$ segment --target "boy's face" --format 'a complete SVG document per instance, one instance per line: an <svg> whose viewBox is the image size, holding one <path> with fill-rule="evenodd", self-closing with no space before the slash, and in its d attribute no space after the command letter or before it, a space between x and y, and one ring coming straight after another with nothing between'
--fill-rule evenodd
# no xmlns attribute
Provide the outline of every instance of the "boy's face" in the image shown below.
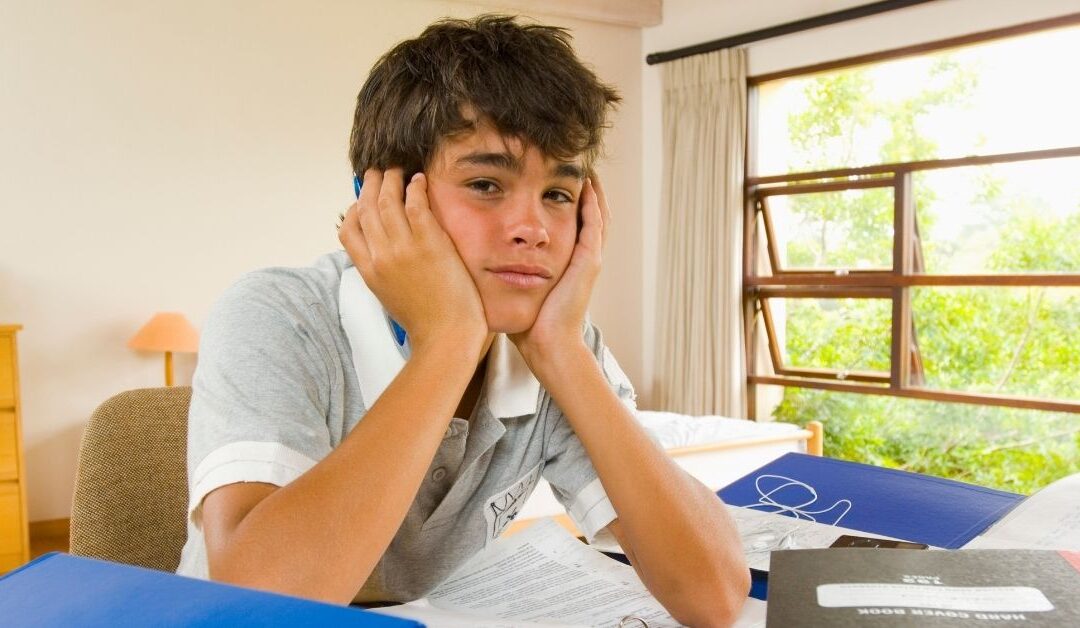
<svg viewBox="0 0 1080 628"><path fill-rule="evenodd" d="M584 172L580 158L567 163L544 156L536 147L499 134L495 128L481 120L474 131L441 141L427 171L429 204L435 217L450 237L478 289L491 332L517 333L531 328L546 297L565 272L576 243L579 204Z"/></svg>

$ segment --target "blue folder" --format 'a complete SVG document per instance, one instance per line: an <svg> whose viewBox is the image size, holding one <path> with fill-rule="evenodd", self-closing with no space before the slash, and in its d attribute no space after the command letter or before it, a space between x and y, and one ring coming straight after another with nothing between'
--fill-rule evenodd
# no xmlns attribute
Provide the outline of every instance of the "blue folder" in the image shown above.
<svg viewBox="0 0 1080 628"><path fill-rule="evenodd" d="M716 492L726 503L852 529L950 549L961 547L1003 516L1025 498L1021 495L936 477L800 453L787 453Z"/></svg>
<svg viewBox="0 0 1080 628"><path fill-rule="evenodd" d="M10 626L78 626L82 627L151 626L226 626L230 627L279 626L368 626L392 628L424 625L417 622L380 615L355 608L339 606L216 583L149 569L50 552L0 578L0 624Z"/></svg>

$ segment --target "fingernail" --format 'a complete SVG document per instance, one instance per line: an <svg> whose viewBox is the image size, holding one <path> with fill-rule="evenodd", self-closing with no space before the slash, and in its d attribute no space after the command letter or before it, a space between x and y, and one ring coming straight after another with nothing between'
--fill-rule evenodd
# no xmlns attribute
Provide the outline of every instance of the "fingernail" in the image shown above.
<svg viewBox="0 0 1080 628"><path fill-rule="evenodd" d="M415 181L419 178L417 177L422 177L422 173L421 172L417 172L411 177L410 182L410 183Z"/></svg>

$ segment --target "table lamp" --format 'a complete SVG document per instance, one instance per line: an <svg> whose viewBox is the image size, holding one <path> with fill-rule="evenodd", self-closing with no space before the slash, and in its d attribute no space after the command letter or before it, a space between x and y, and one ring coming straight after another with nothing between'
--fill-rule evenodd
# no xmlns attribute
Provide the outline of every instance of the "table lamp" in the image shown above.
<svg viewBox="0 0 1080 628"><path fill-rule="evenodd" d="M165 386L173 386L173 352L195 353L198 349L198 332L183 314L174 312L158 312L128 341L128 348L146 351L163 351L165 355Z"/></svg>

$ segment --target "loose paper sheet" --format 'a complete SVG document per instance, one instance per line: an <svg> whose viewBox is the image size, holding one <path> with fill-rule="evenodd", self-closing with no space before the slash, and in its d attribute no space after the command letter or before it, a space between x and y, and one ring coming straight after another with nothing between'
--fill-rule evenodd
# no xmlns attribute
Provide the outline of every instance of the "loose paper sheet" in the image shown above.
<svg viewBox="0 0 1080 628"><path fill-rule="evenodd" d="M568 624L559 624L528 622L517 620L504 620L465 614L460 612L443 610L431 605L426 598L403 605L368 609L373 612L403 618L416 620L421 622L430 628L567 628Z"/></svg>
<svg viewBox="0 0 1080 628"><path fill-rule="evenodd" d="M963 549L1047 549L1080 551L1080 474L1074 474L1049 485L1025 500L981 535L965 545Z"/></svg>
<svg viewBox="0 0 1080 628"><path fill-rule="evenodd" d="M640 617L652 628L680 626L643 585L633 568L608 558L582 543L553 521L543 520L510 537L504 537L468 561L425 599L399 606L370 609L374 612L419 620L433 628L550 628L554 626L585 626L616 627L625 616ZM766 603L748 597L735 624L736 628L765 628Z"/></svg>
<svg viewBox="0 0 1080 628"><path fill-rule="evenodd" d="M427 597L432 605L444 609L507 620L564 623L615 628L627 616L641 617L652 627L674 627L679 625L649 593L632 568L610 559L584 545L552 520L543 520L515 535L497 541L465 564Z"/></svg>

